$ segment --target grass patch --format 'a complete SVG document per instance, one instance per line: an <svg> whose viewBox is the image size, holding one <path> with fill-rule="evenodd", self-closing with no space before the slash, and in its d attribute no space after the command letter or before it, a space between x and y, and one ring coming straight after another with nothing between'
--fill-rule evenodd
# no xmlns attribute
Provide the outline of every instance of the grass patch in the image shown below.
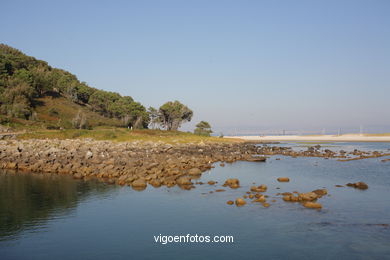
<svg viewBox="0 0 390 260"><path fill-rule="evenodd" d="M115 128L107 129L99 128L101 129L85 130L74 129L54 130L38 130L25 133L18 136L18 139L76 139L91 138L95 140L108 140L120 142L131 142L135 141L148 142L181 143L216 142L221 143L242 142L241 140L233 139L228 139L216 137L210 137L195 135L191 133L176 131L150 130L131 130L124 128Z"/></svg>

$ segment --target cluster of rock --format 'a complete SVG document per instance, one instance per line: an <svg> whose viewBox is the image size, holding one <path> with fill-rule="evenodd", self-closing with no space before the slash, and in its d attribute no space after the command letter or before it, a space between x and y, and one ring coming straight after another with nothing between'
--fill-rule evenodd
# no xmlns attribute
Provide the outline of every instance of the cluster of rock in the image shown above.
<svg viewBox="0 0 390 260"><path fill-rule="evenodd" d="M337 152L327 149L320 150L321 145L312 146L308 147L306 151L295 151L290 147L286 147L270 146L264 145L257 151L261 154L266 155L281 155L294 157L322 157L326 159L331 158L338 158L339 161L347 161L364 159L382 157L386 156L390 156L390 154L382 152L376 151L361 151L356 149L351 152L347 152L343 150Z"/></svg>
<svg viewBox="0 0 390 260"><path fill-rule="evenodd" d="M163 185L170 187L176 185L189 189L193 187L192 179L196 179L205 171L213 167L213 163L220 161L231 163L238 160L253 161L265 161L264 157L259 157L258 147L252 144L238 143L214 143L180 144L172 145L164 143L132 142L124 142L98 141L87 139L61 140L41 140L32 139L28 140L14 140L0 141L0 167L6 169L13 169L21 171L58 173L63 174L71 174L76 179L96 177L108 183L131 186L136 189L144 189L149 184L155 187Z"/></svg>
<svg viewBox="0 0 390 260"><path fill-rule="evenodd" d="M322 197L328 193L326 189L318 189L311 192L305 193L292 192L294 193L287 192L283 193L279 193L276 195L283 195L283 200L287 202L300 202L303 206L307 208L319 209L323 208L321 204L317 202L317 198L318 199ZM260 193L267 192L267 186L263 184L259 186L252 186L247 194L250 195L244 195L243 198L236 198L235 202L231 200L227 201L227 204L232 205L235 203L238 207L244 206L247 203L245 199L250 198L248 199L253 199L252 202L256 202L260 203L267 208L271 205L267 201L268 196Z"/></svg>
<svg viewBox="0 0 390 260"><path fill-rule="evenodd" d="M310 192L305 193L301 193L295 192L292 193L288 192L280 194L283 195L283 200L289 202L301 202L304 207L311 208L322 208L322 206L320 203L316 202L317 200L318 199L328 194L328 193L326 189L318 189Z"/></svg>
<svg viewBox="0 0 390 260"><path fill-rule="evenodd" d="M286 202L297 202L301 203L304 207L314 209L321 209L323 205L316 201L329 193L324 187L323 189L317 189L310 192L304 193L300 193L297 191L292 192L276 193L277 196L281 195L283 200ZM268 195L261 194L267 191L267 186L263 184L259 186L251 186L249 191L243 197L238 198L234 201L230 200L226 204L231 205L236 204L237 208L246 205L247 203L245 199L253 199L252 202L257 202L261 203L264 207L268 208L270 205L267 201ZM239 187L239 179L229 179L225 182L224 186L228 186L232 188L236 188ZM364 190L368 188L367 184L363 182L358 182L354 183L350 183L346 184L348 186ZM279 182L288 182L291 180L287 177L280 177L276 179ZM338 187L344 187L341 185L335 185ZM276 200L271 201L275 202Z"/></svg>
<svg viewBox="0 0 390 260"><path fill-rule="evenodd" d="M252 202L256 202L261 203L264 207L268 207L271 205L270 204L266 202L267 195L264 195L260 193L266 192L268 187L266 185L262 184L262 185L250 187L250 191L247 192L243 197L244 198L237 198L235 201L231 200L227 201L227 205L231 205L235 204L238 208L239 207L246 205L247 203L245 199L252 199ZM224 184L223 186L232 188L233 189L240 187L240 185L239 180L234 178L235 179L227 179Z"/></svg>

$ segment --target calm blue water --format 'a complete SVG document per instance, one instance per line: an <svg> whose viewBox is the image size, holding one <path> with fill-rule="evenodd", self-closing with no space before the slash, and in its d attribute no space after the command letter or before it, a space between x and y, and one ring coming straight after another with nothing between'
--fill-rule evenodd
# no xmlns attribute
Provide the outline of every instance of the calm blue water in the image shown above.
<svg viewBox="0 0 390 260"><path fill-rule="evenodd" d="M200 181L214 180L220 182L214 186L197 184L195 189L188 191L177 188L148 188L140 193L128 187L118 187L91 181L87 182L74 180L66 176L48 176L36 174L17 174L1 172L0 177L0 259L181 259L314 259L390 259L390 227L377 224L390 224L390 162L383 163L376 159L342 162L317 158L294 158L274 156L265 163L237 162L223 167L219 166L203 174ZM324 205L321 211L306 209L299 204L286 203L275 193L289 191L305 192L326 187L330 195L318 200ZM196 243L163 245L155 242L153 235L234 235L234 243ZM271 207L265 209L259 204L249 203L243 207L229 206L225 201L243 196L253 183L267 185ZM351 144L337 144L337 149L351 150L355 148L372 150L389 149L390 144L382 143ZM216 193L208 192L220 188L224 181L231 177L239 178L242 185L240 189ZM338 188L334 185L362 181L369 185L369 190L362 191L351 188ZM290 183L277 183L276 178L282 176L290 177Z"/></svg>

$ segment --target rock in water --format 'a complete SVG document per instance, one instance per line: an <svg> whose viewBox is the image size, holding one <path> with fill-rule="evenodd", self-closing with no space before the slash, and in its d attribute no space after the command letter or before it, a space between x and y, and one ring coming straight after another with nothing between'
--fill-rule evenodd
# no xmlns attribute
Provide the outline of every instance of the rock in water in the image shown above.
<svg viewBox="0 0 390 260"><path fill-rule="evenodd" d="M265 162L267 158L262 156L261 157L257 156L255 157L251 157L247 158L247 161L252 162Z"/></svg>
<svg viewBox="0 0 390 260"><path fill-rule="evenodd" d="M300 193L298 196L299 200L302 201L311 201L315 200L319 197L316 193L312 192L307 192L309 193Z"/></svg>
<svg viewBox="0 0 390 260"><path fill-rule="evenodd" d="M280 182L288 182L291 180L287 177L279 177L277 180Z"/></svg>
<svg viewBox="0 0 390 260"><path fill-rule="evenodd" d="M190 175L201 175L202 171L198 168L193 168L189 170L188 173Z"/></svg>
<svg viewBox="0 0 390 260"><path fill-rule="evenodd" d="M312 202L306 202L302 205L307 208L320 209L322 208L322 205L320 203Z"/></svg>
<svg viewBox="0 0 390 260"><path fill-rule="evenodd" d="M317 195L317 196L321 197L328 194L328 191L325 189L319 189L311 191Z"/></svg>
<svg viewBox="0 0 390 260"><path fill-rule="evenodd" d="M185 176L181 176L183 177L179 177L176 181L177 184L180 185L190 185L194 184L192 183L190 178Z"/></svg>
<svg viewBox="0 0 390 260"><path fill-rule="evenodd" d="M236 204L236 206L242 206L246 204L246 201L245 200L241 198L237 198L235 202Z"/></svg>
<svg viewBox="0 0 390 260"><path fill-rule="evenodd" d="M350 183L346 184L347 186L352 187L359 189L366 190L364 189L368 189L368 185L366 183L362 182L359 182L355 183Z"/></svg>
<svg viewBox="0 0 390 260"><path fill-rule="evenodd" d="M266 208L270 207L270 204L265 202L261 204L264 205L262 206Z"/></svg>
<svg viewBox="0 0 390 260"><path fill-rule="evenodd" d="M132 184L131 184L133 188L146 188L147 184L145 180L146 179L140 178L132 182Z"/></svg>
<svg viewBox="0 0 390 260"><path fill-rule="evenodd" d="M231 200L230 200L228 201L227 202L228 205L233 205L235 203Z"/></svg>
<svg viewBox="0 0 390 260"><path fill-rule="evenodd" d="M227 186L234 189L237 188L239 188L240 184L239 186L239 180L234 178L232 179L227 179L224 184L223 186L227 187L225 186Z"/></svg>

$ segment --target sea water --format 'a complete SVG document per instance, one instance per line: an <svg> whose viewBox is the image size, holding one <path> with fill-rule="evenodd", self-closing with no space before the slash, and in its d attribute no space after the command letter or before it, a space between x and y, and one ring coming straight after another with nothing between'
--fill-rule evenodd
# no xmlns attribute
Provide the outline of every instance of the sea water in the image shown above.
<svg viewBox="0 0 390 260"><path fill-rule="evenodd" d="M381 162L381 158L376 158L345 162L321 158L272 156L265 163L253 162L238 162L221 167L218 163L198 180L206 183L210 180L217 181L216 185L198 185L192 190L182 190L177 187L148 188L143 191L92 181L73 180L70 176L26 173L0 172L0 259L197 259L386 259L390 259L390 162ZM307 209L298 203L285 203L277 193L298 191L307 192L324 187L330 194L318 200L324 207L320 210ZM155 236L161 236L188 235L221 236L233 236L233 243L155 243ZM245 206L226 205L227 201L243 197L253 184L267 184L270 208L264 208L261 204L248 202ZM388 151L390 143L322 143L323 148L350 151L354 149ZM359 190L349 187L334 187L359 180L369 184L368 190ZM221 186L228 177L240 179L241 188L232 190ZM306 149L307 144L284 144L295 149ZM290 183L277 182L277 177L290 177ZM214 191L218 189L225 189L224 193Z"/></svg>

